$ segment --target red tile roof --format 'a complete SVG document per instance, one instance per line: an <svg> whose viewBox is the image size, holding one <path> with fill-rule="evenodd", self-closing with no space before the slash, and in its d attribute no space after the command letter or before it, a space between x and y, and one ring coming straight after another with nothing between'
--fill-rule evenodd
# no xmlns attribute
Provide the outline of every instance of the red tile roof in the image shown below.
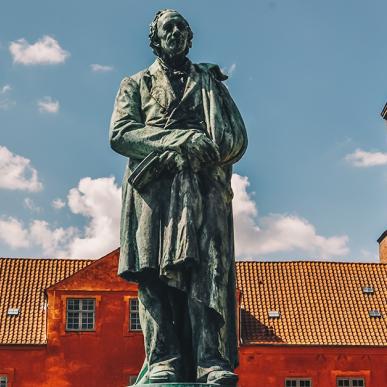
<svg viewBox="0 0 387 387"><path fill-rule="evenodd" d="M237 284L242 293L241 310L241 327L243 343L260 344L310 345L362 345L387 346L387 264L308 262L237 262ZM94 260L0 258L0 344L46 344L46 315L44 289L68 277L91 264ZM20 316L7 316L8 308L20 308ZM374 308L381 312L382 318L370 317L368 312ZM362 290L363 286L373 286L374 294L364 294ZM269 318L268 311L279 311L280 318Z"/></svg>
<svg viewBox="0 0 387 387"><path fill-rule="evenodd" d="M387 264L312 262L237 262L237 284L242 293L241 310L241 325L242 339L244 343L298 345L356 345L387 346ZM383 317L377 318L369 316L369 310L378 309ZM366 286L373 286L374 294L364 294L362 288ZM269 318L269 311L279 311L280 318Z"/></svg>
<svg viewBox="0 0 387 387"><path fill-rule="evenodd" d="M93 260L52 259L0 258L0 344L46 344L46 310L44 290L51 285L58 282L71 275L93 262ZM8 315L8 308L19 308L20 314L17 316Z"/></svg>

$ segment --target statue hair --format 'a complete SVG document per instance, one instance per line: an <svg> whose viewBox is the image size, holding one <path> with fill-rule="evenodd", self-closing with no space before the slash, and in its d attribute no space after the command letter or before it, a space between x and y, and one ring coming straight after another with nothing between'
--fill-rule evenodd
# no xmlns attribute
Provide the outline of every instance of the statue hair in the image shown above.
<svg viewBox="0 0 387 387"><path fill-rule="evenodd" d="M188 30L188 42L186 50L185 55L187 55L189 50L192 46L193 33L188 22L186 20L180 13L175 10L171 9L162 9L157 12L154 19L150 25L149 33L150 45L153 51L156 56L160 56L160 48L158 36L157 31L157 24L160 17L166 13L176 13L182 18L186 25Z"/></svg>

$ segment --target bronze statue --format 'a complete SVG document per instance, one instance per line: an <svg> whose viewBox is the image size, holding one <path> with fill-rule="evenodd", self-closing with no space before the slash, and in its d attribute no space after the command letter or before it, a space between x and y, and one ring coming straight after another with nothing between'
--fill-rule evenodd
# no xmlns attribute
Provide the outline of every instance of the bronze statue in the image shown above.
<svg viewBox="0 0 387 387"><path fill-rule="evenodd" d="M194 36L188 23L177 11L166 9L158 12L150 28L150 45L158 58L150 67L122 80L116 99L110 127L110 141L113 149L128 158L122 189L121 246L118 274L125 279L139 283L140 318L144 336L146 357L143 368L136 383L195 382L235 385L238 377L233 371L237 364L237 341L235 299L235 276L231 177L233 163L237 162L246 150L247 142L246 130L240 114L227 89L222 82L227 78L215 64L193 64L187 57Z"/></svg>

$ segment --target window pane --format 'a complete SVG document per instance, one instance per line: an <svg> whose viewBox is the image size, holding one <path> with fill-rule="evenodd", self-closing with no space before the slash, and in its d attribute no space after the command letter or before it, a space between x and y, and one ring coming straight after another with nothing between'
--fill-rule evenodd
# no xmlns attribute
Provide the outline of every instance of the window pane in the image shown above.
<svg viewBox="0 0 387 387"><path fill-rule="evenodd" d="M365 385L365 383L364 378L354 378L348 377L350 378L338 378L337 381L337 386L340 387L364 387Z"/></svg>
<svg viewBox="0 0 387 387"><path fill-rule="evenodd" d="M3 375L1 375L0 378L0 387L7 387L8 383L7 384L8 380L7 376Z"/></svg>
<svg viewBox="0 0 387 387"><path fill-rule="evenodd" d="M129 326L131 331L140 331L141 329L139 314L139 302L137 298L134 298L130 299L130 322Z"/></svg>
<svg viewBox="0 0 387 387"><path fill-rule="evenodd" d="M94 300L92 299L86 299L82 300L82 310L89 311L93 311L94 309Z"/></svg>
<svg viewBox="0 0 387 387"><path fill-rule="evenodd" d="M67 302L67 309L70 310L79 310L79 300L75 299L68 299Z"/></svg>
<svg viewBox="0 0 387 387"><path fill-rule="evenodd" d="M312 387L312 383L311 379L297 378L294 378L290 379L286 379L285 382L285 387Z"/></svg>
<svg viewBox="0 0 387 387"><path fill-rule="evenodd" d="M82 329L86 330L90 330L94 328L94 313L92 312L83 312L82 315Z"/></svg>
<svg viewBox="0 0 387 387"><path fill-rule="evenodd" d="M67 299L67 318L66 329L71 330L75 330L79 331L86 330L93 330L95 323L95 299Z"/></svg>

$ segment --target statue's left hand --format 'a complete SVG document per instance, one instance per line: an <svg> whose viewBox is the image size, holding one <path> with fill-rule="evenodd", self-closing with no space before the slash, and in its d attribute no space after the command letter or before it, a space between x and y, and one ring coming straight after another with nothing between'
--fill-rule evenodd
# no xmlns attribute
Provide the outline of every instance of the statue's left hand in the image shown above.
<svg viewBox="0 0 387 387"><path fill-rule="evenodd" d="M217 145L208 137L203 133L198 133L193 136L189 139L185 145L186 150L191 168L195 171L197 171L203 167L209 165L213 165L219 162L220 157Z"/></svg>

